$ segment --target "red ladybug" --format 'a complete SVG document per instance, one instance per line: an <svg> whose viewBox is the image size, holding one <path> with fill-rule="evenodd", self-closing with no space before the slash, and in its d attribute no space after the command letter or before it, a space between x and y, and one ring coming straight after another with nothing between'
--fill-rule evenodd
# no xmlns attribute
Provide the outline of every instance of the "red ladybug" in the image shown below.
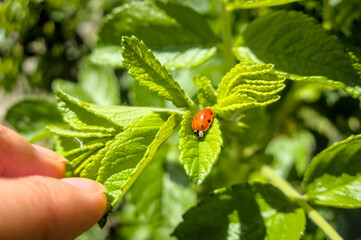
<svg viewBox="0 0 361 240"><path fill-rule="evenodd" d="M213 121L214 116L214 112L211 108L201 109L198 113L196 113L193 119L192 126L193 131L198 138L199 140L203 140L205 133L210 127Z"/></svg>

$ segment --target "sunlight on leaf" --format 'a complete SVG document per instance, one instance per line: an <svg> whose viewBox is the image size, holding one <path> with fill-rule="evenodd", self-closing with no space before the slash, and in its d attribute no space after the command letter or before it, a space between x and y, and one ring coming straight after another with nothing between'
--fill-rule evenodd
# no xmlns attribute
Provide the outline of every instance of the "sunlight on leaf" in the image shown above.
<svg viewBox="0 0 361 240"><path fill-rule="evenodd" d="M199 77L193 79L194 84L197 86L198 90L197 97L200 104L203 108L209 107L215 105L217 101L217 93L211 84L211 81L206 77Z"/></svg>
<svg viewBox="0 0 361 240"><path fill-rule="evenodd" d="M253 107L265 106L274 102L280 98L277 94L286 86L282 83L286 79L277 75L272 64L262 64L250 62L245 63L241 63L236 66L222 78L222 80L217 89L218 95L217 103L214 107L221 117L226 118L233 118L237 117L242 113L240 112Z"/></svg>
<svg viewBox="0 0 361 240"><path fill-rule="evenodd" d="M122 126L103 116L86 107L93 105L88 103L87 103L70 96L63 92L59 91L55 93L58 103L58 108L62 114L64 119L69 125L75 129L93 132L100 132L113 133L123 128Z"/></svg>
<svg viewBox="0 0 361 240"><path fill-rule="evenodd" d="M123 63L125 67L129 70L129 74L135 78L142 85L147 86L151 90L171 101L178 107L189 107L194 105L190 99L186 95L184 91L164 67L160 63L144 43L133 36L134 37L122 37L122 47L121 51L124 58Z"/></svg>
<svg viewBox="0 0 361 240"><path fill-rule="evenodd" d="M194 114L190 111L187 111L183 118L181 125L181 128L179 132L180 141L179 144L179 148L181 152L180 160L187 174L193 182L197 184L201 184L209 174L213 166L217 160L220 153L223 142L220 129L220 125L216 116L213 121L212 125L207 132L203 141L198 140L194 133L192 129L192 122Z"/></svg>
<svg viewBox="0 0 361 240"><path fill-rule="evenodd" d="M271 155L275 158L271 165L277 174L286 179L293 172L291 172L294 168L296 171L298 176L303 176L305 170L307 165L310 160L312 151L315 146L315 141L314 136L309 132L305 130L296 132L290 136L286 135L281 135L276 137L271 140L264 152Z"/></svg>
<svg viewBox="0 0 361 240"><path fill-rule="evenodd" d="M353 66L354 63L343 45L338 41L336 37L331 35L317 23L315 19L299 12L289 11L274 11L259 17L247 26L243 35L245 43L258 58L266 63L273 63L277 69L286 72L303 76L326 76L329 80L339 81L352 86L361 84L360 76L358 76Z"/></svg>
<svg viewBox="0 0 361 240"><path fill-rule="evenodd" d="M122 68L123 66L122 62L123 58L121 54L121 46L119 45L112 45L110 46L98 47L93 50L89 58L93 63L101 65L107 65L109 66Z"/></svg>
<svg viewBox="0 0 361 240"><path fill-rule="evenodd" d="M54 92L58 91L62 91L81 100L101 105L116 105L120 103L120 96L119 91L118 80L113 71L109 66L103 66L92 64L87 58L83 58L79 65L78 82L77 84L69 81L60 79L56 79L52 84L52 88Z"/></svg>
<svg viewBox="0 0 361 240"><path fill-rule="evenodd" d="M297 207L291 202L276 188L269 184L252 183L254 184L241 184L235 185L230 188L216 190L213 194L205 197L197 206L192 208L185 213L183 217L184 221L176 228L173 234L180 240L209 240L248 239L297 240L303 235L306 221L304 212L301 208Z"/></svg>
<svg viewBox="0 0 361 240"><path fill-rule="evenodd" d="M173 145L168 145L166 142L159 150L155 157L144 170L125 197L127 200L122 208L121 218L123 223L127 226L125 231L129 233L127 237L137 239L136 232L145 225L151 229L143 239L156 239L162 240L170 239L170 235L174 229L182 220L182 214L188 209L193 206L196 200L196 190L190 187L191 182L186 175L182 167L179 163L177 158L178 154L173 155L174 151ZM134 225L135 221L140 224L138 226ZM136 209L129 214L130 209ZM175 157L169 157L170 154Z"/></svg>
<svg viewBox="0 0 361 240"><path fill-rule="evenodd" d="M258 8L263 7L267 7L281 5L294 2L301 1L303 0L230 0L228 4L227 3L227 8L228 10L243 9Z"/></svg>
<svg viewBox="0 0 361 240"><path fill-rule="evenodd" d="M130 187L153 157L160 146L172 133L180 121L180 114L176 113L169 113L165 111L151 112L145 108L138 109L130 107L127 112L126 107L117 106L107 107L102 111L96 111L98 107L78 100L60 92L57 93L59 107L68 123L72 126L72 129L61 129L54 127L48 128L54 133L58 135L57 147L57 151L68 158L70 161L68 172L71 176L79 176L96 180L107 187L108 211L109 211L118 204L124 194ZM105 224L105 219L102 219L101 224Z"/></svg>
<svg viewBox="0 0 361 240"><path fill-rule="evenodd" d="M318 204L343 208L361 208L361 135L355 135L357 136L352 136L345 140L331 146L315 156L306 170L304 180L307 196Z"/></svg>
<svg viewBox="0 0 361 240"><path fill-rule="evenodd" d="M361 97L361 86L346 86L343 82L331 80L324 76L305 76L294 74L289 73L284 71L276 70L275 72L281 76L294 81L306 82L312 84L321 84L326 87L330 87L338 89L342 89L355 99ZM260 63L264 63L256 57L254 53L247 47L241 46L236 46L233 48L233 52L239 61L244 62L251 61ZM361 64L357 58L352 65L356 70L360 68ZM358 71L358 75L361 76L361 71ZM348 53L351 55L353 54L350 52Z"/></svg>
<svg viewBox="0 0 361 240"><path fill-rule="evenodd" d="M113 10L110 14L106 16L99 29L98 49L94 54L93 59L98 62L106 56L116 56L104 47L116 48L120 43L123 36L129 37L133 35L145 42L155 54L158 59L169 69L187 68L197 66L211 58L216 52L216 45L219 41L210 28L204 17L192 9L177 3L169 2L134 1L123 5ZM105 62L111 64L112 66L121 65L121 59L117 60L113 57Z"/></svg>

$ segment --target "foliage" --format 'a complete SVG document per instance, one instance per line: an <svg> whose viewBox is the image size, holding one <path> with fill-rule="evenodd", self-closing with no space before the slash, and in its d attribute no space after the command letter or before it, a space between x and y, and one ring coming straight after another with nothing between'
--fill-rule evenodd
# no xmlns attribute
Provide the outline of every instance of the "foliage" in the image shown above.
<svg viewBox="0 0 361 240"><path fill-rule="evenodd" d="M210 29L204 18L192 9L175 3L169 2L165 3L159 2L149 2L131 2L113 10L104 20L99 30L99 38L98 42L99 48L114 46L120 47L122 36L135 36L143 40L154 52L158 59L170 69L182 68L196 66L206 61L215 54L215 49L214 45L219 41ZM119 56L117 61L122 62ZM98 57L93 59L98 62ZM104 51L104 54L109 52ZM117 52L112 53L117 55Z"/></svg>
<svg viewBox="0 0 361 240"><path fill-rule="evenodd" d="M280 70L300 75L306 75L325 76L329 79L342 82L351 86L359 84L360 79L352 65L352 59L347 53L345 47L337 41L335 37L330 35L319 25L314 20L299 12L275 11L258 18L247 27L243 35L245 43L258 58L265 62L272 62Z"/></svg>
<svg viewBox="0 0 361 240"><path fill-rule="evenodd" d="M343 210L361 207L360 127L361 65L361 36L357 29L361 26L359 0L346 1L242 0L216 1L173 0L169 1L46 1L17 0L0 3L0 84L5 102L18 92L31 93L8 106L4 120L30 141L34 142L51 136L55 149L70 161L66 175L93 179L105 185L108 202L107 211L98 224L104 229L95 228L83 234L80 239L185 239L340 239L340 235L350 240L361 234L359 228L351 227L346 232L341 222L356 227L360 212L353 211L356 221ZM203 140L199 140L192 130L193 117L202 107L214 109L215 117Z"/></svg>
<svg viewBox="0 0 361 240"><path fill-rule="evenodd" d="M158 93L160 95L173 102L176 107L191 107L193 103L191 101L185 94L185 93L167 71L147 48L147 46L134 37L129 38L125 37L122 40L122 47L121 51L124 59L123 62L124 66L129 70L129 74L137 80L143 85Z"/></svg>
<svg viewBox="0 0 361 240"><path fill-rule="evenodd" d="M231 10L238 9L250 9L255 8L272 6L281 5L293 2L300 1L298 0L272 0L274 1L266 0L231 0L227 6L227 8Z"/></svg>
<svg viewBox="0 0 361 240"><path fill-rule="evenodd" d="M218 120L215 118L211 128L208 132L207 136L203 141L199 141L197 137L194 134L191 128L193 118L194 114L189 110L184 116L179 133L180 140L179 145L181 153L180 157L180 161L184 167L186 173L194 183L198 184L202 183L208 175L219 156L223 142L221 135L220 126Z"/></svg>
<svg viewBox="0 0 361 240"><path fill-rule="evenodd" d="M84 101L95 103L101 105L116 105L120 103L119 88L116 77L112 69L106 66L102 66L93 64L86 59L83 59L80 64L80 70L78 74L78 84L73 83L62 79L57 79L53 81L52 86L53 91L55 92L59 90L63 91L71 95L76 96L80 99Z"/></svg>
<svg viewBox="0 0 361 240"><path fill-rule="evenodd" d="M258 64L250 63L242 63L237 65L228 73L224 77L219 85L217 90L218 94L217 104L215 107L219 112L220 116L226 119L229 119L233 117L238 117L241 111L254 107L265 106L278 100L279 96L275 95L284 88L284 84L282 83L285 79L276 75L273 69L273 65Z"/></svg>
<svg viewBox="0 0 361 240"><path fill-rule="evenodd" d="M293 204L276 188L269 184L254 183L250 185L246 184L235 185L227 189L221 189L211 195L204 198L197 206L192 208L184 216L184 221L175 230L174 234L179 239L237 239L241 238L250 239L299 239L305 227L305 216L302 209ZM285 230L284 226L286 224L291 226Z"/></svg>
<svg viewBox="0 0 361 240"><path fill-rule="evenodd" d="M361 135L353 136L326 149L316 156L306 170L304 180L307 196L319 204L345 208L356 208L361 206L360 189L358 188L360 181L361 174L359 157L360 155L360 141Z"/></svg>
<svg viewBox="0 0 361 240"><path fill-rule="evenodd" d="M10 123L13 127L29 141L35 141L50 136L49 132L45 129L47 124L51 124L60 126L65 125L60 114L56 108L56 104L49 101L45 99L41 99L34 97L30 98L30 97L17 102L11 106L7 112L5 117L6 121Z"/></svg>

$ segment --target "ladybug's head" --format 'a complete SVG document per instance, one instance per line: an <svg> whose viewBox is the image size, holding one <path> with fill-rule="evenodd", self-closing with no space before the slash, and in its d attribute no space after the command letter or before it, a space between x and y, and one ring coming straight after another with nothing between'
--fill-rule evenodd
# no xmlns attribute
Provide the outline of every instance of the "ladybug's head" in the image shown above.
<svg viewBox="0 0 361 240"><path fill-rule="evenodd" d="M203 131L198 130L194 130L195 135L197 136L199 140L203 140L204 136L205 135Z"/></svg>

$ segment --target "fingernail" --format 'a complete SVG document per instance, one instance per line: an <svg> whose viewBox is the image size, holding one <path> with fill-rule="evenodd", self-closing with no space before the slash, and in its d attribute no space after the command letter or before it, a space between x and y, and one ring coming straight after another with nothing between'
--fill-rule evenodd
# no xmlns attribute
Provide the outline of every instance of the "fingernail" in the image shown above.
<svg viewBox="0 0 361 240"><path fill-rule="evenodd" d="M93 193L101 193L105 192L106 188L101 184L95 181L89 179L83 178L63 178L61 180L76 187L81 190Z"/></svg>
<svg viewBox="0 0 361 240"><path fill-rule="evenodd" d="M59 154L51 150L41 146L33 144L33 147L39 152L43 155L53 160L58 162L69 163L69 161L65 158L63 157Z"/></svg>

